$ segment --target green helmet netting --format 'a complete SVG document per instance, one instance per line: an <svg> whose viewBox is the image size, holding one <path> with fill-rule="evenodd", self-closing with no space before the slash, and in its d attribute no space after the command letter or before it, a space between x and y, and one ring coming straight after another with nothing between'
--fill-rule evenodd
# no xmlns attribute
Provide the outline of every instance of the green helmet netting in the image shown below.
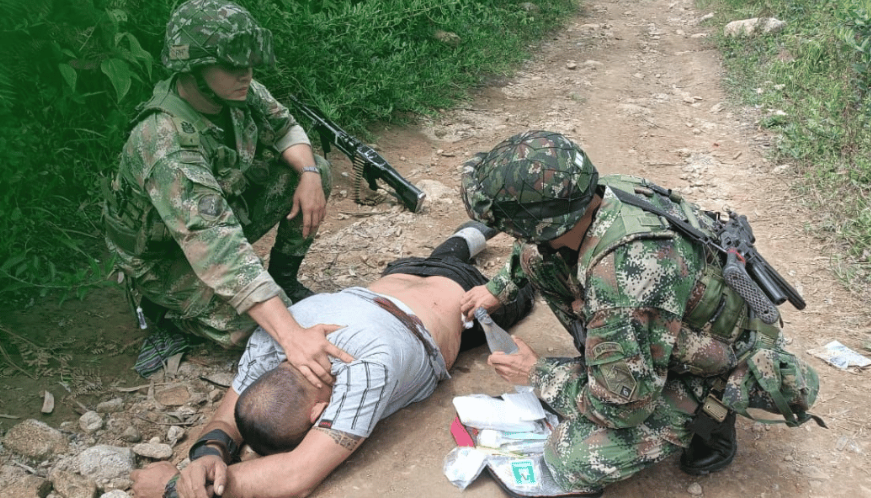
<svg viewBox="0 0 871 498"><path fill-rule="evenodd" d="M212 64L225 64L235 67L254 67L262 65L270 66L274 64L272 33L267 29L261 28L248 11L242 7L226 1L208 0L191 0L179 6L171 16L167 24L164 47L161 56L163 64L169 69L176 72L192 72L196 68Z"/></svg>
<svg viewBox="0 0 871 498"><path fill-rule="evenodd" d="M556 239L572 228L583 216L593 198L598 181L598 172L579 146L559 133L535 130L515 135L500 143L487 154L482 153L465 163L462 182L462 196L467 212L471 218L525 241L538 243Z"/></svg>

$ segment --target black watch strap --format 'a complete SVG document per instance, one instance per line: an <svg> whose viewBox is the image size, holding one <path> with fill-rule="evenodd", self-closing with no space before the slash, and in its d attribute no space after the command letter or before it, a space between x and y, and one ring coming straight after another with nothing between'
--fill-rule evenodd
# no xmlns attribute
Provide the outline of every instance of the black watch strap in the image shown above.
<svg viewBox="0 0 871 498"><path fill-rule="evenodd" d="M208 455L217 455L223 458L225 457L216 449L206 445L213 443L223 447L227 454L227 460L232 461L236 456L238 450L238 446L230 436L225 432L219 429L215 429L200 437L194 445L190 448L189 455L190 460L193 461L198 458Z"/></svg>

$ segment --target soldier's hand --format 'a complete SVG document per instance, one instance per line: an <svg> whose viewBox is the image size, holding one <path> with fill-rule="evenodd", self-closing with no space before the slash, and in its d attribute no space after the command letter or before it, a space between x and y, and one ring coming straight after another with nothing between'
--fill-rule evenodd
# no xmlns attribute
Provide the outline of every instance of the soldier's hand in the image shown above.
<svg viewBox="0 0 871 498"><path fill-rule="evenodd" d="M471 321L474 317L474 313L477 308L484 307L490 314L502 306L498 299L487 289L485 285L480 285L473 288L464 294L460 301L461 313L467 320Z"/></svg>
<svg viewBox="0 0 871 498"><path fill-rule="evenodd" d="M328 341L326 335L343 327L338 325L319 324L312 327L300 330L290 336L289 340L281 344L287 357L287 361L293 365L306 379L316 387L321 388L324 383L332 386L334 380L331 371L330 355L344 362L350 362L355 361L353 357Z"/></svg>
<svg viewBox="0 0 871 498"><path fill-rule="evenodd" d="M180 478L176 486L179 498L210 498L213 494L217 496L223 495L227 478L227 465L221 458L215 455L206 455L195 460L182 470Z"/></svg>
<svg viewBox="0 0 871 498"><path fill-rule="evenodd" d="M293 219L298 215L302 215L302 233L303 237L308 237L314 234L325 217L326 213L326 199L324 194L320 176L312 173L303 173L300 178L300 182L293 196L293 206L291 212L288 214L287 219Z"/></svg>
<svg viewBox="0 0 871 498"><path fill-rule="evenodd" d="M512 338L520 350L512 354L506 354L500 351L495 352L488 357L488 364L494 367L496 373L508 382L514 385L528 385L528 378L539 357L522 339L513 336Z"/></svg>

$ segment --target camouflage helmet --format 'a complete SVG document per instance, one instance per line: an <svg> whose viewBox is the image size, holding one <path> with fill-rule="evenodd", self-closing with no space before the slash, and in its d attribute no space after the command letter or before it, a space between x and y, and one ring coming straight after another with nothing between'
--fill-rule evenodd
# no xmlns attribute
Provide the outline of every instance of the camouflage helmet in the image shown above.
<svg viewBox="0 0 871 498"><path fill-rule="evenodd" d="M167 24L164 47L161 56L164 66L175 72L189 72L198 67L213 64L228 64L235 67L250 67L274 64L272 33L267 29L261 28L247 10L233 3L219 0L189 0L178 7L171 16Z"/></svg>
<svg viewBox="0 0 871 498"><path fill-rule="evenodd" d="M515 135L500 143L487 154L482 153L464 164L462 183L462 196L467 212L471 218L527 242L540 243L558 238L576 225L583 216L594 195L598 180L598 172L580 147L559 133L535 130Z"/></svg>

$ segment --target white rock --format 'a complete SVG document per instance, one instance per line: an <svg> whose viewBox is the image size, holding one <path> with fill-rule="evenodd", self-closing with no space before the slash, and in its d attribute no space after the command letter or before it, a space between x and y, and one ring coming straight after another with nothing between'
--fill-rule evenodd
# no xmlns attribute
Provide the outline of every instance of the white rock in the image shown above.
<svg viewBox="0 0 871 498"><path fill-rule="evenodd" d="M782 31L786 24L785 22L772 18L752 18L738 21L733 21L727 24L724 28L724 33L726 37L748 36L753 36L760 32L764 34L775 33Z"/></svg>
<svg viewBox="0 0 871 498"><path fill-rule="evenodd" d="M88 434L92 434L103 427L104 420L96 411L89 411L82 415L79 420L79 425L82 430Z"/></svg>
<svg viewBox="0 0 871 498"><path fill-rule="evenodd" d="M699 496L703 494L703 491L701 486L697 483L693 483L688 487L687 492L690 494L694 496Z"/></svg>
<svg viewBox="0 0 871 498"><path fill-rule="evenodd" d="M172 457L173 452L171 447L169 445L161 443L157 444L153 443L142 443L134 446L132 451L138 455L157 460L166 460Z"/></svg>
<svg viewBox="0 0 871 498"><path fill-rule="evenodd" d="M98 445L87 449L77 456L80 473L100 483L121 477L126 477L133 470L135 465L133 452L128 448L105 445Z"/></svg>

